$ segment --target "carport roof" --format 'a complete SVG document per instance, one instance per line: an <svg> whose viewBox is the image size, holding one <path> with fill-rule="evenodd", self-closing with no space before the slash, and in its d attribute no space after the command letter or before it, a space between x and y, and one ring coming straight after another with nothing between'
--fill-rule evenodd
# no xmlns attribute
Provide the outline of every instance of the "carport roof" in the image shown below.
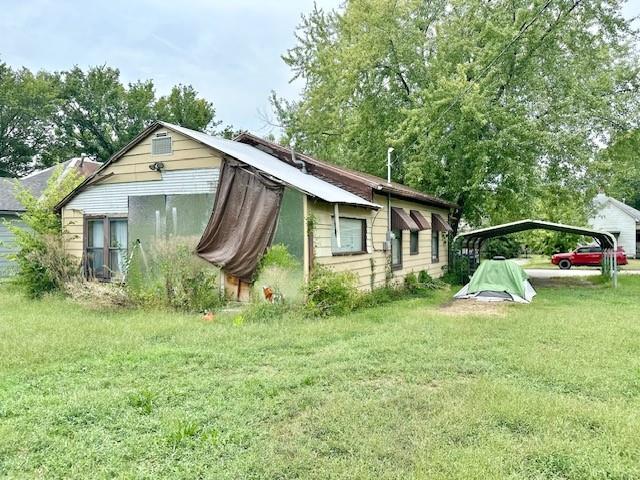
<svg viewBox="0 0 640 480"><path fill-rule="evenodd" d="M461 240L468 244L471 240L482 240L528 230L541 229L588 236L595 238L604 248L616 248L616 238L610 233L577 226L568 225L538 220L527 219L518 221L461 233L454 238L454 242Z"/></svg>

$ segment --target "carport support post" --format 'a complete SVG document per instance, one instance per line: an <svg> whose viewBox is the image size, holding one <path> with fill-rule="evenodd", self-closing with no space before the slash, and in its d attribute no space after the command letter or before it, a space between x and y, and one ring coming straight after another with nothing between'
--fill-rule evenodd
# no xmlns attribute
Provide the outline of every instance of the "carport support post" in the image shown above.
<svg viewBox="0 0 640 480"><path fill-rule="evenodd" d="M618 277L617 266L617 240L616 242L614 238L614 247L612 253L612 279L613 287L617 289L618 280L617 275Z"/></svg>

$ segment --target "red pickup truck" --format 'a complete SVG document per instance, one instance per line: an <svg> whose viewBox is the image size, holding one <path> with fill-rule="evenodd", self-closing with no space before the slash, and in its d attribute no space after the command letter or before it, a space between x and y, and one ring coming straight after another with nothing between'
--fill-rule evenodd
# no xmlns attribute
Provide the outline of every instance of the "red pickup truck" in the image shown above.
<svg viewBox="0 0 640 480"><path fill-rule="evenodd" d="M559 253L552 256L551 260L553 265L558 265L560 269L569 269L573 266L600 266L602 261L602 249L598 246L588 246L584 247L578 247L575 251L567 253ZM626 255L622 247L618 247L616 254L616 260L618 265L624 265L628 264Z"/></svg>

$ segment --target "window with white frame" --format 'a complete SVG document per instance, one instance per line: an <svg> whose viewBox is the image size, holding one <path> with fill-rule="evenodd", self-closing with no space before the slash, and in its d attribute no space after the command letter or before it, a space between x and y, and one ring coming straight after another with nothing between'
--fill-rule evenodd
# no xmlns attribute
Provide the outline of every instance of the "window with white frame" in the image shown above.
<svg viewBox="0 0 640 480"><path fill-rule="evenodd" d="M336 228L335 217L333 217L332 252L333 255L366 253L366 219L361 219L339 217L339 229ZM340 245L338 246L336 231L339 230L340 238Z"/></svg>

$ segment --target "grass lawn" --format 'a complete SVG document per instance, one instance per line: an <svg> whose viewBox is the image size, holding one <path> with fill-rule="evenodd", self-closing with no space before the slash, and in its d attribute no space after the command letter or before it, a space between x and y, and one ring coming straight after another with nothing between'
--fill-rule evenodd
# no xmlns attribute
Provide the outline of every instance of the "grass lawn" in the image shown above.
<svg viewBox="0 0 640 480"><path fill-rule="evenodd" d="M494 316L465 313L456 316L439 306L450 299L451 292L439 292L431 298L407 300L344 317L319 320L290 319L258 324L241 323L230 316L205 324L197 316L137 311L103 313L87 310L55 297L31 303L5 286L0 288L0 476L28 478L378 478L489 479L501 478L640 479L640 278L623 277L617 290L581 283L568 288L541 288L532 305L503 305Z"/></svg>

